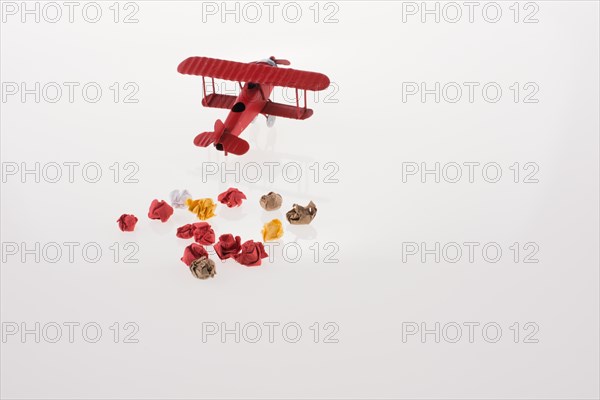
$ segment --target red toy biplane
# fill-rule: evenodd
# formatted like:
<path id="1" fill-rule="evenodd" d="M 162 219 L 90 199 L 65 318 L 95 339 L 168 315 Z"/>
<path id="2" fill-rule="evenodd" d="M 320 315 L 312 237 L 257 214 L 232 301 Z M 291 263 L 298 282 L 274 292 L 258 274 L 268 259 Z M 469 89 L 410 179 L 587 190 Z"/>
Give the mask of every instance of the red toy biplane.
<path id="1" fill-rule="evenodd" d="M 203 88 L 203 97 L 202 104 L 207 107 L 220 108 L 231 110 L 224 123 L 220 119 L 215 122 L 214 131 L 201 133 L 195 137 L 194 144 L 203 148 L 213 143 L 218 150 L 242 156 L 249 150 L 249 143 L 238 137 L 259 113 L 267 116 L 267 126 L 273 126 L 275 116 L 301 120 L 309 118 L 313 114 L 312 110 L 306 107 L 306 90 L 319 91 L 327 88 L 331 82 L 328 77 L 319 73 L 276 67 L 280 65 L 290 65 L 290 61 L 272 58 L 250 63 L 244 63 L 201 57 L 190 57 L 178 65 L 178 73 L 202 76 Z M 211 78 L 214 92 L 214 78 L 238 82 L 242 91 L 236 96 L 213 93 L 207 94 L 205 77 Z M 294 88 L 296 95 L 296 106 L 272 102 L 269 98 L 275 86 Z M 304 90 L 304 106 L 300 108 L 298 90 Z"/>

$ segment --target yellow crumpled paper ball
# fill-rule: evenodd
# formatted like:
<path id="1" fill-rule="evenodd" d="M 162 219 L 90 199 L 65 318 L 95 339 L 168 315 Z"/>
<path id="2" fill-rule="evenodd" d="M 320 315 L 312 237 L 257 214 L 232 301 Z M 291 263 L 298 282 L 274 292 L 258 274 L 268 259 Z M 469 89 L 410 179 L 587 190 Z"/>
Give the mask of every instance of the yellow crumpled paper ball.
<path id="1" fill-rule="evenodd" d="M 200 220 L 206 220 L 214 216 L 215 216 L 214 210 L 216 209 L 216 205 L 211 198 L 204 198 L 195 200 L 189 199 L 186 200 L 186 204 L 189 210 L 190 211 L 197 215 Z"/>
<path id="2" fill-rule="evenodd" d="M 264 242 L 276 240 L 282 237 L 284 233 L 283 228 L 282 222 L 278 219 L 274 219 L 264 225 L 262 231 L 262 236 Z"/>

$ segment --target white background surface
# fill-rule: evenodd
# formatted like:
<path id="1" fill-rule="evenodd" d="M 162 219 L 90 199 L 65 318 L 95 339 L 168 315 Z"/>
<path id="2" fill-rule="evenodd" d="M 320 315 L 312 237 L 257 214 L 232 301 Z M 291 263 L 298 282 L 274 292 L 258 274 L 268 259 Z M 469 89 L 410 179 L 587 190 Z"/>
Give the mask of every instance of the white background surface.
<path id="1" fill-rule="evenodd" d="M 598 121 L 598 2 L 538 2 L 537 23 L 514 23 L 511 3 L 500 3 L 503 15 L 498 23 L 486 23 L 478 7 L 470 24 L 465 14 L 457 24 L 410 16 L 403 23 L 401 2 L 336 2 L 338 23 L 322 23 L 332 9 L 321 3 L 317 24 L 310 3 L 300 3 L 304 16 L 293 25 L 277 11 L 271 24 L 262 3 L 263 19 L 257 23 L 208 15 L 203 23 L 202 3 L 180 2 L 138 2 L 137 24 L 113 23 L 110 2 L 102 3 L 103 17 L 97 24 L 88 23 L 76 12 L 74 23 L 21 22 L 19 16 L 8 16 L 1 29 L 1 79 L 3 83 L 96 82 L 104 89 L 99 102 L 87 103 L 76 89 L 73 104 L 64 97 L 57 103 L 10 96 L 1 103 L 1 156 L 3 164 L 99 163 L 104 174 L 98 183 L 87 183 L 78 171 L 72 184 L 65 176 L 56 184 L 18 175 L 6 177 L 1 194 L 2 242 L 28 245 L 79 242 L 73 263 L 66 254 L 56 263 L 3 253 L 1 276 L 2 327 L 69 322 L 100 324 L 104 334 L 97 343 L 87 343 L 78 329 L 71 344 L 65 327 L 57 344 L 29 335 L 8 335 L 2 344 L 1 391 L 2 398 L 310 398 L 598 398 L 598 241 Z M 279 120 L 271 131 L 261 117 L 241 136 L 251 141 L 251 152 L 237 159 L 193 146 L 192 138 L 226 116 L 226 111 L 201 108 L 201 79 L 176 73 L 178 63 L 193 54 L 246 62 L 271 56 L 290 59 L 294 68 L 325 72 L 340 90 L 325 91 L 318 101 L 309 98 L 316 115 L 305 121 Z M 294 203 L 316 202 L 319 214 L 309 227 L 287 230 L 281 244 L 298 242 L 303 253 L 296 263 L 285 259 L 279 247 L 272 260 L 255 269 L 218 261 L 215 280 L 196 281 L 179 260 L 187 242 L 173 236 L 177 226 L 194 221 L 193 215 L 181 209 L 165 224 L 145 218 L 149 203 L 177 188 L 188 188 L 195 197 L 215 197 L 232 185 L 247 193 L 248 201 L 238 210 L 219 209 L 211 221 L 218 235 L 230 232 L 259 241 L 261 224 L 284 213 Z M 486 102 L 477 89 L 472 104 L 465 96 L 456 103 L 414 96 L 402 103 L 402 82 L 441 82 L 497 82 L 504 91 L 499 102 Z M 472 184 L 464 177 L 457 183 L 402 176 L 402 164 L 498 163 L 504 172 L 498 183 L 486 183 L 478 169 Z M 427 243 L 498 243 L 504 252 L 497 263 L 486 262 L 478 249 L 473 263 L 464 255 L 457 263 L 403 255 L 403 242 Z M 208 322 L 245 325 L 252 322 L 298 323 L 304 335 L 297 343 L 287 343 L 278 329 L 271 344 L 265 326 L 259 343 L 212 336 L 203 344 L 201 327 Z M 267 173 L 264 162 L 301 163 L 303 177 L 295 184 L 278 169 L 272 182 L 212 176 L 203 184 L 201 168 L 221 162 L 244 169 L 254 161 Z M 441 338 L 401 335 L 407 322 L 424 323 L 429 329 L 455 322 L 464 328 L 457 344 Z M 110 84 L 133 82 L 139 86 L 136 104 L 113 103 Z M 138 183 L 115 183 L 109 165 L 136 162 Z M 285 197 L 281 213 L 265 214 L 258 205 L 260 195 L 274 189 Z M 538 183 L 514 183 L 510 165 L 536 163 Z M 114 343 L 111 324 L 137 323 L 136 343 Z M 536 103 L 513 102 L 512 83 L 537 83 Z M 536 243 L 538 263 L 514 262 L 511 244 Z M 310 165 L 336 163 L 338 183 L 315 182 Z M 115 262 L 109 246 L 136 243 L 138 263 Z M 120 233 L 114 220 L 127 211 L 141 218 L 134 233 Z M 81 255 L 81 246 L 94 242 L 104 250 L 98 263 L 87 262 Z M 480 328 L 488 322 L 501 326 L 503 335 L 495 344 L 485 341 Z M 524 323 L 538 325 L 537 343 L 523 343 Z M 323 343 L 324 323 L 337 324 L 336 343 Z M 329 263 L 323 246 L 331 241 L 340 249 Z M 470 344 L 465 322 L 480 323 Z M 321 335 L 315 344 L 310 326 L 321 323 Z M 510 328 L 517 321 L 522 326 L 517 344 Z M 310 246 L 321 248 L 316 261 Z"/>

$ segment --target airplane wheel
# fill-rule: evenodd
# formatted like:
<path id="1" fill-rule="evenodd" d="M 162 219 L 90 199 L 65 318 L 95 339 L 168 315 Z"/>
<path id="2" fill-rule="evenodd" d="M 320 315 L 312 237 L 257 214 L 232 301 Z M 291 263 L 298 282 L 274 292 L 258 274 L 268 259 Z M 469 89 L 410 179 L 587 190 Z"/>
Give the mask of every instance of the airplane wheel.
<path id="1" fill-rule="evenodd" d="M 267 125 L 269 128 L 274 126 L 276 118 L 275 116 L 270 115 L 268 116 L 267 117 Z"/>

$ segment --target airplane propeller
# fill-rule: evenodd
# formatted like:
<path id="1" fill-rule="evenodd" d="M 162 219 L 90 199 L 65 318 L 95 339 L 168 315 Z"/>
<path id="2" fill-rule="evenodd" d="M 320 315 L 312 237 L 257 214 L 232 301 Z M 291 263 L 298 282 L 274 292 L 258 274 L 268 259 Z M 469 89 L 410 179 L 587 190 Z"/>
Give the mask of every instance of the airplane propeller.
<path id="1" fill-rule="evenodd" d="M 273 56 L 271 56 L 270 59 L 277 65 L 289 65 L 291 64 L 290 61 L 283 59 L 277 59 Z"/>

